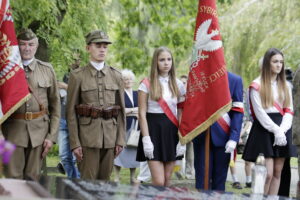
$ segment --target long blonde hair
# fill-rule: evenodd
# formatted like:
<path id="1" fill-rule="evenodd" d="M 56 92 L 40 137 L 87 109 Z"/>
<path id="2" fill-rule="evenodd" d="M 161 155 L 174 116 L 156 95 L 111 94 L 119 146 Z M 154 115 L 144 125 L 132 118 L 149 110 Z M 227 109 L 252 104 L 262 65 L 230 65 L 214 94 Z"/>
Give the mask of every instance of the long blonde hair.
<path id="1" fill-rule="evenodd" d="M 158 59 L 158 56 L 163 52 L 169 52 L 172 58 L 172 64 L 171 68 L 169 72 L 169 87 L 173 97 L 175 97 L 173 96 L 179 97 L 179 90 L 177 86 L 175 70 L 174 61 L 171 51 L 166 47 L 160 47 L 156 49 L 153 54 L 152 62 L 150 74 L 150 89 L 151 87 L 150 94 L 150 98 L 153 100 L 158 101 L 162 96 L 162 87 L 159 81 Z"/>
<path id="2" fill-rule="evenodd" d="M 271 87 L 271 74 L 272 76 L 271 66 L 270 61 L 271 63 L 271 58 L 275 55 L 280 54 L 283 58 L 283 53 L 279 50 L 275 48 L 272 48 L 268 49 L 264 56 L 261 74 L 261 82 L 260 95 L 263 108 L 267 108 L 272 107 L 274 103 L 274 99 Z M 277 80 L 279 98 L 280 102 L 284 102 L 283 103 L 284 108 L 289 107 L 291 102 L 288 88 L 286 82 L 284 63 L 281 71 L 277 76 Z"/>

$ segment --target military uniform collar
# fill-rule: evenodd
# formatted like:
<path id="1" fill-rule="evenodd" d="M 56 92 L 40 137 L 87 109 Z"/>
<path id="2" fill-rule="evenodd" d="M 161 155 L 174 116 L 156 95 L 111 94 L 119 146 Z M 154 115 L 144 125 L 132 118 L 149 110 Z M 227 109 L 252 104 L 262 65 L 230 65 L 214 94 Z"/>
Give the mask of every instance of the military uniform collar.
<path id="1" fill-rule="evenodd" d="M 98 71 L 102 70 L 104 66 L 104 62 L 97 63 L 97 62 L 90 61 L 91 65 Z"/>
<path id="2" fill-rule="evenodd" d="M 98 72 L 90 62 L 89 62 L 88 66 L 87 66 L 90 71 L 93 77 L 94 76 L 98 73 L 96 72 Z M 108 71 L 109 66 L 105 65 L 107 64 L 105 62 L 104 65 L 103 69 L 100 70 L 100 72 L 101 72 L 105 75 Z"/>
<path id="3" fill-rule="evenodd" d="M 22 60 L 23 66 L 27 66 L 31 64 L 34 59 L 34 56 L 32 59 L 28 60 Z"/>
<path id="4" fill-rule="evenodd" d="M 26 65 L 24 64 L 27 62 L 23 63 L 23 66 L 28 66 L 28 68 L 32 71 L 34 71 L 36 65 L 36 61 L 37 62 L 35 58 L 34 58 L 29 62 L 28 63 L 30 64 Z"/>

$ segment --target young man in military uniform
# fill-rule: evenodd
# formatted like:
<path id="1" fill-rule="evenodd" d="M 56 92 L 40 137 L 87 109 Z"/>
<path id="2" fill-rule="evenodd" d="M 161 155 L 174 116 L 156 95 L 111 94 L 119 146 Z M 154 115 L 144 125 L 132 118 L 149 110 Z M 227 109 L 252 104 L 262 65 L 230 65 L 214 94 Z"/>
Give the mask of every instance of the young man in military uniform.
<path id="1" fill-rule="evenodd" d="M 106 64 L 105 60 L 108 50 L 108 46 L 111 42 L 108 37 L 103 31 L 95 30 L 86 35 L 87 50 L 90 55 L 90 62 L 84 67 L 72 71 L 70 75 L 67 94 L 67 119 L 70 136 L 70 145 L 77 159 L 80 172 L 82 179 L 97 179 L 108 180 L 112 171 L 114 158 L 121 152 L 125 142 L 125 125 L 124 90 L 120 72 Z"/>
<path id="2" fill-rule="evenodd" d="M 60 111 L 60 102 L 55 73 L 50 63 L 43 62 L 35 58 L 34 56 L 38 47 L 38 39 L 34 33 L 29 29 L 24 29 L 18 36 L 19 48 L 27 80 L 31 94 L 31 98 L 10 116 L 2 125 L 2 131 L 6 139 L 16 145 L 16 149 L 12 156 L 11 160 L 5 170 L 5 176 L 8 178 L 12 178 L 36 180 L 38 179 L 41 171 L 42 159 L 45 158 L 48 152 L 56 140 L 59 125 Z"/>

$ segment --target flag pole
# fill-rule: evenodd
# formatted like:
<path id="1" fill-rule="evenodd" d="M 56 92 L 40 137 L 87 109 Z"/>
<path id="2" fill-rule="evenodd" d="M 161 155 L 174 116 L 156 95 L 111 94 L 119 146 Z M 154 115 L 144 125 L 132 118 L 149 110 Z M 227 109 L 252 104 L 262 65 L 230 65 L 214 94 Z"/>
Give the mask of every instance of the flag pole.
<path id="1" fill-rule="evenodd" d="M 209 189 L 209 164 L 210 158 L 209 160 L 210 156 L 210 127 L 206 130 L 205 145 L 205 166 L 204 171 L 205 169 L 204 178 L 204 189 L 207 190 Z"/>

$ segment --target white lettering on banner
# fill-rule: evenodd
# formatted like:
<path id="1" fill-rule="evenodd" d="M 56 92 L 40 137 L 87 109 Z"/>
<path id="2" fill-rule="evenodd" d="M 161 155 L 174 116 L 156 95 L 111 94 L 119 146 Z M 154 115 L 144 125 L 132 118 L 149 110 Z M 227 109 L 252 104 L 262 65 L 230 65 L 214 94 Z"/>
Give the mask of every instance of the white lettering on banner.
<path id="1" fill-rule="evenodd" d="M 187 98 L 192 97 L 194 97 L 196 92 L 201 91 L 199 92 L 204 93 L 210 86 L 208 85 L 212 84 L 226 74 L 226 67 L 224 66 L 220 68 L 217 71 L 212 74 L 208 76 L 202 71 L 200 72 L 200 76 L 197 76 L 195 70 L 191 70 L 191 71 L 193 82 L 190 78 L 189 86 L 187 94 Z"/>

